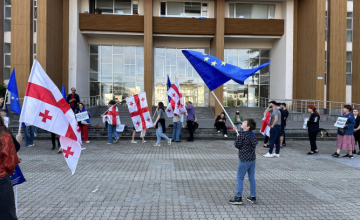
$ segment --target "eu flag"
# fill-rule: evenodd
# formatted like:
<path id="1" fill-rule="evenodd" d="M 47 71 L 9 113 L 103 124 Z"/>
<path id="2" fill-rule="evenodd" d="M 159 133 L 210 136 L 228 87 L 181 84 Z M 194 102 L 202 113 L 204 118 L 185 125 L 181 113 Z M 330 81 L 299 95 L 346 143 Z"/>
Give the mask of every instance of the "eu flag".
<path id="1" fill-rule="evenodd" d="M 65 100 L 67 100 L 65 89 L 64 82 L 62 85 L 62 95 Z"/>
<path id="2" fill-rule="evenodd" d="M 167 82 L 167 90 L 169 90 L 170 89 L 172 85 L 170 81 L 169 77 L 168 75 Z M 171 98 L 169 95 L 168 98 L 169 104 L 171 100 Z"/>
<path id="3" fill-rule="evenodd" d="M 13 186 L 20 184 L 26 181 L 26 179 L 25 179 L 19 166 L 20 165 L 17 165 L 12 175 L 11 176 L 11 182 Z"/>
<path id="4" fill-rule="evenodd" d="M 12 111 L 20 115 L 21 113 L 21 109 L 19 101 L 18 91 L 17 86 L 15 74 L 15 68 L 13 68 L 12 74 L 11 74 L 7 89 L 11 94 L 10 99 L 11 111 Z"/>
<path id="5" fill-rule="evenodd" d="M 270 62 L 263 64 L 257 68 L 251 69 L 242 69 L 236 66 L 227 63 L 213 56 L 205 54 L 200 52 L 189 50 L 182 50 L 183 53 L 198 73 L 210 90 L 211 91 L 231 80 L 231 79 L 240 84 L 243 84 L 246 79 L 254 74 L 259 70 L 269 65 Z"/>

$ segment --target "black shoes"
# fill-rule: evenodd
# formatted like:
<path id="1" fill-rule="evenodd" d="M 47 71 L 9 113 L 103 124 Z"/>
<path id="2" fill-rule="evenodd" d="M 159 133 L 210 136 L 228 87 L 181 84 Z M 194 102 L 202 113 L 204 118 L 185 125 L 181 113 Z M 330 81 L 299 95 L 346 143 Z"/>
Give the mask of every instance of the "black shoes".
<path id="1" fill-rule="evenodd" d="M 256 204 L 256 197 L 252 197 L 250 196 L 246 198 L 248 199 L 247 200 L 253 204 Z"/>
<path id="2" fill-rule="evenodd" d="M 55 146 L 54 144 L 51 150 L 55 150 Z"/>
<path id="3" fill-rule="evenodd" d="M 188 137 L 187 142 L 193 142 L 194 140 L 189 138 Z"/>
<path id="4" fill-rule="evenodd" d="M 335 153 L 331 155 L 334 157 L 340 158 L 338 157 L 340 157 L 340 153 L 339 155 L 336 151 Z"/>
<path id="5" fill-rule="evenodd" d="M 347 155 L 341 156 L 344 157 L 349 157 L 349 154 L 345 154 Z"/>
<path id="6" fill-rule="evenodd" d="M 229 200 L 229 204 L 235 205 L 239 205 L 243 204 L 242 197 L 238 197 L 236 196 L 231 200 Z"/>
<path id="7" fill-rule="evenodd" d="M 349 155 L 348 158 L 353 159 L 353 155 Z"/>

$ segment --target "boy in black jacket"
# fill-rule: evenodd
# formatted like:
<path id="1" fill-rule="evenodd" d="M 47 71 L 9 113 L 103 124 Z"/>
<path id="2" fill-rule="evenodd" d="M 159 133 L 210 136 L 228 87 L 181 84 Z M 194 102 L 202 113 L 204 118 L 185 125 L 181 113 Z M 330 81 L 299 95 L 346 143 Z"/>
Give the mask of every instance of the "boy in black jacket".
<path id="1" fill-rule="evenodd" d="M 252 203 L 256 203 L 256 192 L 255 169 L 255 159 L 256 161 L 255 149 L 259 141 L 255 138 L 255 134 L 252 132 L 256 127 L 256 122 L 252 119 L 248 119 L 243 122 L 241 127 L 243 130 L 243 132 L 240 132 L 235 142 L 235 146 L 239 151 L 239 162 L 237 176 L 237 184 L 236 195 L 233 199 L 228 202 L 234 205 L 240 205 L 243 203 L 242 200 L 243 182 L 247 172 L 248 174 L 250 185 L 250 196 L 246 199 Z M 233 130 L 237 130 L 236 126 Z"/>

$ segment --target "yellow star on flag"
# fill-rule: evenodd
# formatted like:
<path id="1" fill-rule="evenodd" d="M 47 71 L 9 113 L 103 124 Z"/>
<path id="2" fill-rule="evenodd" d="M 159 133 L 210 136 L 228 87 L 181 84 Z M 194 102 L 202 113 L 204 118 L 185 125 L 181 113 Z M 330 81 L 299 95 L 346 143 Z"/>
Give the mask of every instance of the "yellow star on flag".
<path id="1" fill-rule="evenodd" d="M 10 97 L 13 99 L 14 99 L 14 97 Z"/>
<path id="2" fill-rule="evenodd" d="M 214 62 L 211 63 L 211 66 L 215 66 L 217 64 L 215 60 Z"/>
<path id="3" fill-rule="evenodd" d="M 208 61 L 209 59 L 209 57 L 205 57 L 204 60 L 204 61 Z"/>
<path id="4" fill-rule="evenodd" d="M 18 98 L 15 99 L 18 100 Z"/>
<path id="5" fill-rule="evenodd" d="M 226 62 L 222 62 L 221 66 L 222 65 L 224 65 L 225 67 Z"/>

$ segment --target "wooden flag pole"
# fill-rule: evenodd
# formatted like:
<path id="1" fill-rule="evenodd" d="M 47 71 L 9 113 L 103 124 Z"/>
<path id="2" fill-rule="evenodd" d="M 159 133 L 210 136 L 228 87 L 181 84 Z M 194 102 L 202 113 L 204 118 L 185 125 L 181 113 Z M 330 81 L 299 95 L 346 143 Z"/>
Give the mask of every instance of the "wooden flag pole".
<path id="1" fill-rule="evenodd" d="M 224 112 L 228 118 L 234 128 L 236 126 L 234 125 L 232 120 L 230 118 L 228 114 L 222 104 L 218 99 L 214 92 L 212 90 L 211 92 L 220 105 L 224 111 Z M 238 136 L 239 134 L 239 133 L 237 129 L 235 130 L 237 134 Z"/>

